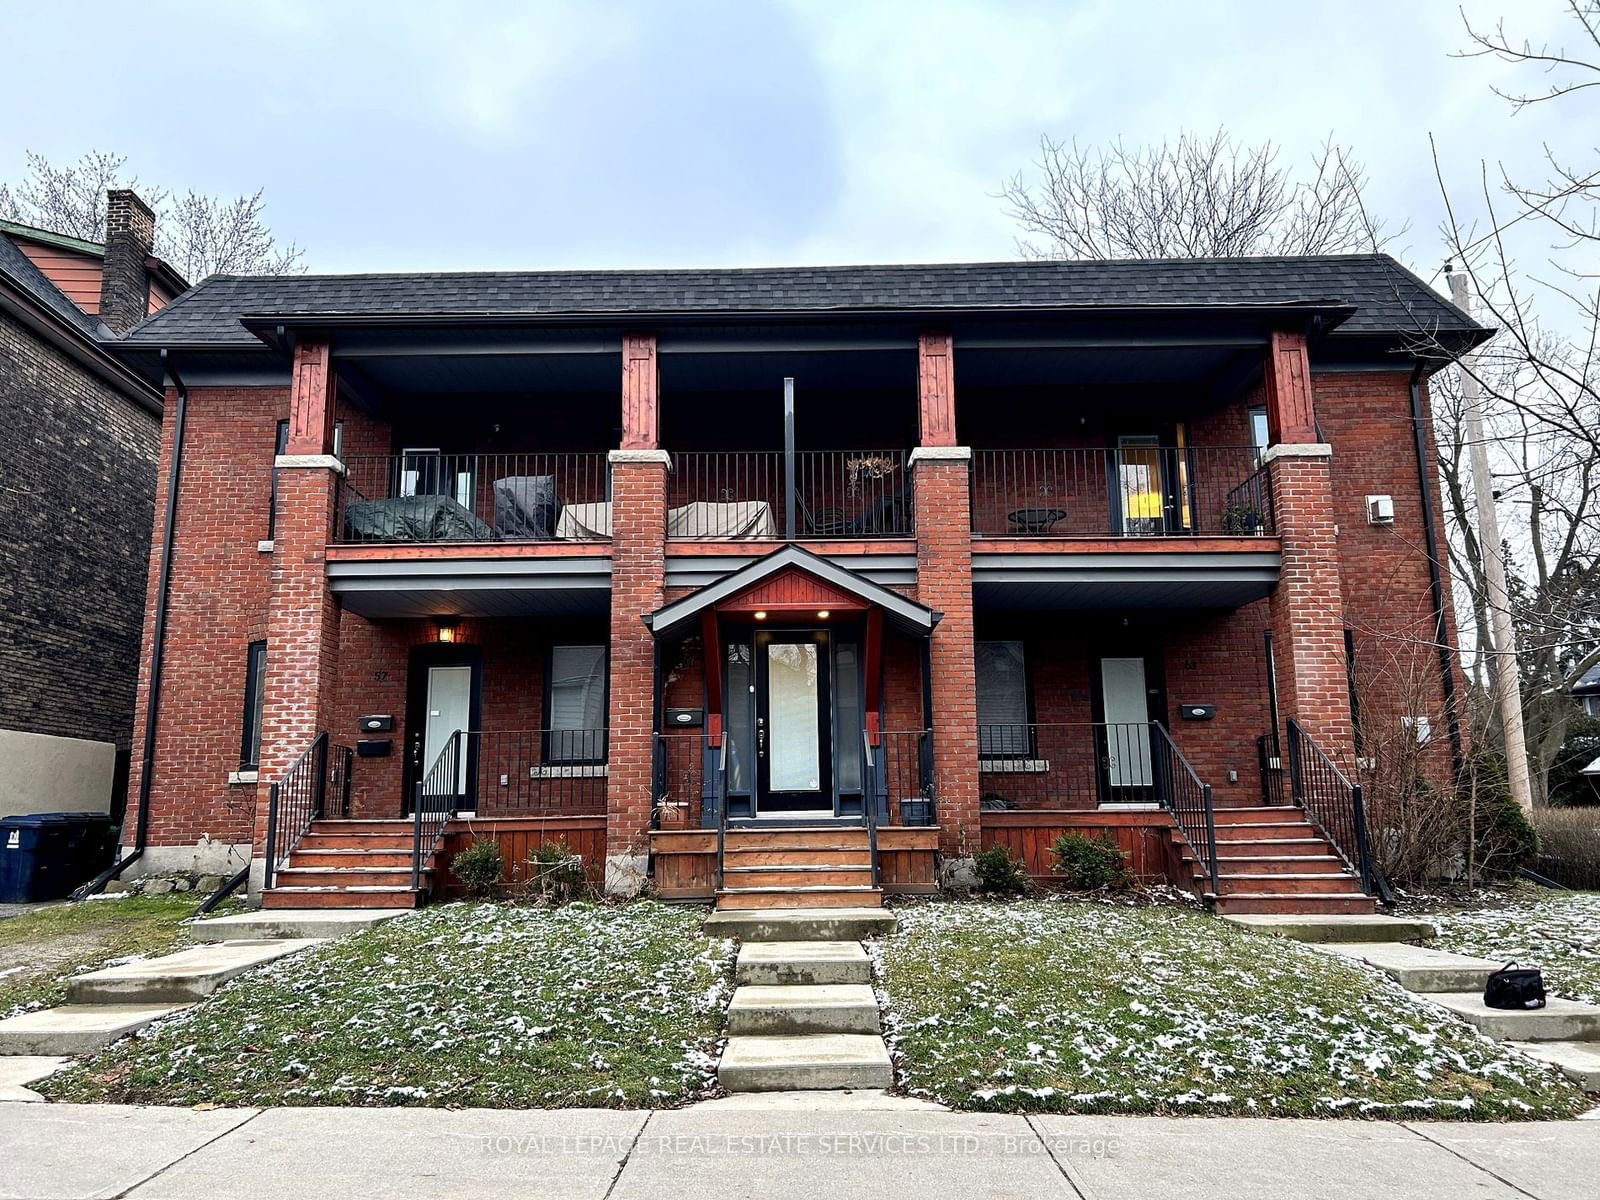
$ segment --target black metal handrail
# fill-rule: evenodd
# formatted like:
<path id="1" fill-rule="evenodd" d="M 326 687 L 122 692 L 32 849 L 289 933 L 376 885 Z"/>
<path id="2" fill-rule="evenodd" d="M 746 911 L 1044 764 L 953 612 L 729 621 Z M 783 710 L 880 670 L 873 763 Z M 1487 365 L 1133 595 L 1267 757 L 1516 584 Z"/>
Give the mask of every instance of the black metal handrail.
<path id="1" fill-rule="evenodd" d="M 869 860 L 872 887 L 878 888 L 880 879 L 878 841 L 878 798 L 876 794 L 869 796 L 863 795 L 863 819 L 868 835 Z M 864 766 L 871 777 L 876 778 L 877 774 L 873 745 L 869 734 L 863 730 Z"/>
<path id="2" fill-rule="evenodd" d="M 1209 880 L 1211 893 L 1216 895 L 1218 888 L 1218 872 L 1213 795 L 1211 785 L 1203 783 L 1161 722 L 1153 720 L 1150 724 L 1157 789 L 1161 802 L 1172 814 L 1178 830 Z"/>
<path id="3" fill-rule="evenodd" d="M 460 730 L 453 732 L 424 776 L 415 782 L 413 797 L 413 827 L 412 890 L 421 890 L 424 867 L 436 853 L 446 827 L 458 809 L 466 790 L 465 737 Z"/>
<path id="4" fill-rule="evenodd" d="M 1256 745 L 1263 805 L 1275 806 L 1284 804 L 1284 771 L 1280 744 L 1276 732 L 1257 736 Z"/>
<path id="5" fill-rule="evenodd" d="M 706 738 L 702 730 L 685 731 L 677 730 L 653 734 L 652 757 L 652 827 L 682 829 L 701 827 L 705 798 Z"/>
<path id="6" fill-rule="evenodd" d="M 729 736 L 724 731 L 718 751 L 717 762 L 717 792 L 718 796 L 717 811 L 718 817 L 717 836 L 716 891 L 720 893 L 724 886 L 726 839 L 728 816 L 726 781 Z"/>
<path id="7" fill-rule="evenodd" d="M 914 520 L 909 450 L 796 451 L 790 470 L 782 451 L 676 451 L 668 488 L 668 537 L 705 540 L 824 539 L 902 537 L 913 534 Z"/>
<path id="8" fill-rule="evenodd" d="M 328 733 L 324 730 L 286 769 L 281 779 L 270 785 L 263 886 L 270 889 L 278 869 L 298 845 L 313 822 L 329 815 L 329 798 L 331 789 L 334 811 L 341 816 L 348 816 L 351 774 L 354 758 L 353 748 L 346 746 L 331 746 Z"/>
<path id="9" fill-rule="evenodd" d="M 929 826 L 937 824 L 936 802 L 932 761 L 932 730 L 885 731 L 879 734 L 879 745 L 875 748 L 864 740 L 864 762 L 866 785 L 866 806 L 878 818 L 892 825 Z"/>
<path id="10" fill-rule="evenodd" d="M 1291 798 L 1294 804 L 1304 810 L 1311 823 L 1334 848 L 1349 869 L 1358 876 L 1365 892 L 1389 899 L 1389 888 L 1371 854 L 1362 787 L 1352 782 L 1295 718 L 1286 721 Z"/>
<path id="11" fill-rule="evenodd" d="M 504 454 L 461 454 L 415 451 L 403 454 L 346 456 L 340 488 L 340 511 L 333 530 L 335 543 L 583 541 L 605 540 L 610 534 L 608 462 L 606 452 Z"/>
<path id="12" fill-rule="evenodd" d="M 1081 722 L 1077 723 L 988 723 L 977 726 L 982 807 L 992 810 L 1089 809 L 1105 803 L 1156 803 L 1148 723 Z"/>
<path id="13" fill-rule="evenodd" d="M 1273 533 L 1275 526 L 1267 466 L 1260 465 L 1254 447 L 1183 447 L 1151 445 L 1064 449 L 974 449 L 971 467 L 972 533 L 987 537 L 1112 537 L 1255 536 Z"/>

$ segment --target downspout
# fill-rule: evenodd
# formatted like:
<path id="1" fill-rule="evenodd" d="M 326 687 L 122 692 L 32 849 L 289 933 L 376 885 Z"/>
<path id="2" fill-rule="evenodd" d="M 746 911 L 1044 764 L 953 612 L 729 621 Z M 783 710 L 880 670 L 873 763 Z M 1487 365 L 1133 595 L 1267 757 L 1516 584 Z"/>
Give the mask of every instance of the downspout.
<path id="1" fill-rule="evenodd" d="M 188 392 L 170 359 L 167 348 L 161 348 L 160 356 L 166 376 L 172 380 L 177 397 L 163 521 L 162 549 L 155 602 L 151 650 L 151 661 L 141 762 L 134 845 L 130 853 L 73 894 L 73 899 L 82 899 L 101 892 L 109 881 L 142 857 L 147 845 L 152 776 L 163 669 L 164 647 L 171 577 L 172 553 L 181 471 Z"/>
<path id="2" fill-rule="evenodd" d="M 1431 478 L 1428 466 L 1426 435 L 1420 393 L 1420 385 L 1425 364 L 1419 360 L 1415 365 L 1409 381 L 1409 392 L 1415 442 L 1415 452 L 1421 496 L 1424 542 L 1428 562 L 1431 598 L 1435 613 L 1435 625 L 1446 719 L 1451 747 L 1453 773 L 1460 776 L 1464 761 L 1463 745 L 1442 582 L 1436 525 L 1431 502 Z"/>

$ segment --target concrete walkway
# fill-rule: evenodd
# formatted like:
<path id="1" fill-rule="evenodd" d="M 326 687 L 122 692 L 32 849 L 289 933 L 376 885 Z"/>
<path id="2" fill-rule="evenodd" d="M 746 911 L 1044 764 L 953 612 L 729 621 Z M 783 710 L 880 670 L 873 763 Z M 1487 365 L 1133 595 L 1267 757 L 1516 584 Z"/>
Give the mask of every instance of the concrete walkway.
<path id="1" fill-rule="evenodd" d="M 1421 1200 L 1593 1200 L 1600 1171 L 1600 1123 L 1482 1124 L 967 1115 L 909 1106 L 903 1100 L 835 1105 L 814 1093 L 791 1105 L 772 1095 L 663 1112 L 364 1109 L 192 1110 L 104 1106 L 0 1105 L 0 1197 L 236 1198 L 250 1200 L 358 1197 L 428 1198 L 527 1195 L 615 1200 L 723 1197 L 836 1197 L 919 1200 L 940 1196 L 1141 1200 L 1154 1196 L 1240 1200 L 1367 1200 L 1388 1194 Z"/>

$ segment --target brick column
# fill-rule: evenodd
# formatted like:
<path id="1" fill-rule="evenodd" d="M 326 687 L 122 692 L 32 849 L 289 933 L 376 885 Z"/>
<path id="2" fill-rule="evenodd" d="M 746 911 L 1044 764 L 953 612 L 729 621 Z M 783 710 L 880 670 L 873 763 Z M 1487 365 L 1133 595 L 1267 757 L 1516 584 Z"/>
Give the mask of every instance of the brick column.
<path id="1" fill-rule="evenodd" d="M 1282 540 L 1281 576 L 1270 602 L 1276 679 L 1280 714 L 1298 719 L 1330 754 L 1348 765 L 1353 746 L 1342 603 L 1342 589 L 1330 471 L 1331 447 L 1323 443 L 1273 445 L 1264 456 L 1269 465 L 1276 527 Z"/>
<path id="2" fill-rule="evenodd" d="M 976 854 L 980 840 L 975 668 L 974 664 L 970 492 L 970 448 L 956 445 L 953 343 L 948 332 L 924 332 L 918 338 L 919 421 L 921 445 L 911 453 L 918 557 L 918 600 L 943 615 L 932 636 L 929 659 L 932 679 L 935 789 L 942 852 L 948 860 Z"/>
<path id="3" fill-rule="evenodd" d="M 658 449 L 625 449 L 611 452 L 612 562 L 607 803 L 607 859 L 605 876 L 607 892 L 630 896 L 643 885 L 648 864 L 654 696 L 654 640 L 641 618 L 664 603 L 667 453 Z"/>
<path id="4" fill-rule="evenodd" d="M 342 466 L 331 454 L 336 383 L 327 342 L 309 341 L 296 346 L 291 380 L 290 423 L 287 452 L 275 460 L 277 498 L 259 775 L 251 891 L 258 892 L 263 870 L 270 787 L 325 728 L 333 706 L 338 654 L 339 607 L 328 585 L 325 563 Z"/>

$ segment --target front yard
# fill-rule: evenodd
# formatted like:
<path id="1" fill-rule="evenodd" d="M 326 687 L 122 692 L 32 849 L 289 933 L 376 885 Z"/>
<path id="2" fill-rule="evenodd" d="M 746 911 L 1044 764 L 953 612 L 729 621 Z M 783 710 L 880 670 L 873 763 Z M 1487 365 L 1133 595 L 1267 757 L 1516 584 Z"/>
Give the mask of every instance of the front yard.
<path id="1" fill-rule="evenodd" d="M 1581 1092 L 1554 1072 L 1501 1047 L 1377 973 L 1290 941 L 1249 933 L 1212 918 L 1172 908 L 1134 908 L 1044 900 L 997 904 L 926 904 L 900 909 L 900 933 L 873 947 L 900 1082 L 909 1093 L 968 1109 L 1004 1111 L 1411 1116 L 1489 1119 L 1572 1116 L 1587 1107 Z"/>
<path id="2" fill-rule="evenodd" d="M 62 1002 L 66 977 L 135 957 L 152 957 L 182 949 L 191 943 L 185 926 L 181 924 L 196 908 L 199 898 L 192 895 L 94 899 L 81 903 L 52 905 L 0 921 L 0 1018 L 25 1008 L 51 1007 Z"/>
<path id="3" fill-rule="evenodd" d="M 1528 885 L 1509 890 L 1472 906 L 1433 909 L 1424 913 L 1439 932 L 1431 946 L 1503 962 L 1515 960 L 1542 968 L 1547 988 L 1556 995 L 1592 1004 L 1600 1004 L 1600 892 L 1556 892 Z"/>
<path id="4" fill-rule="evenodd" d="M 121 1103 L 275 1105 L 411 1105 L 509 1107 L 664 1107 L 706 1092 L 714 1076 L 722 1014 L 731 988 L 732 944 L 699 937 L 700 912 L 644 902 L 620 906 L 576 904 L 553 910 L 464 903 L 432 907 L 289 958 L 233 982 L 205 1003 L 38 1086 L 53 1099 Z"/>

